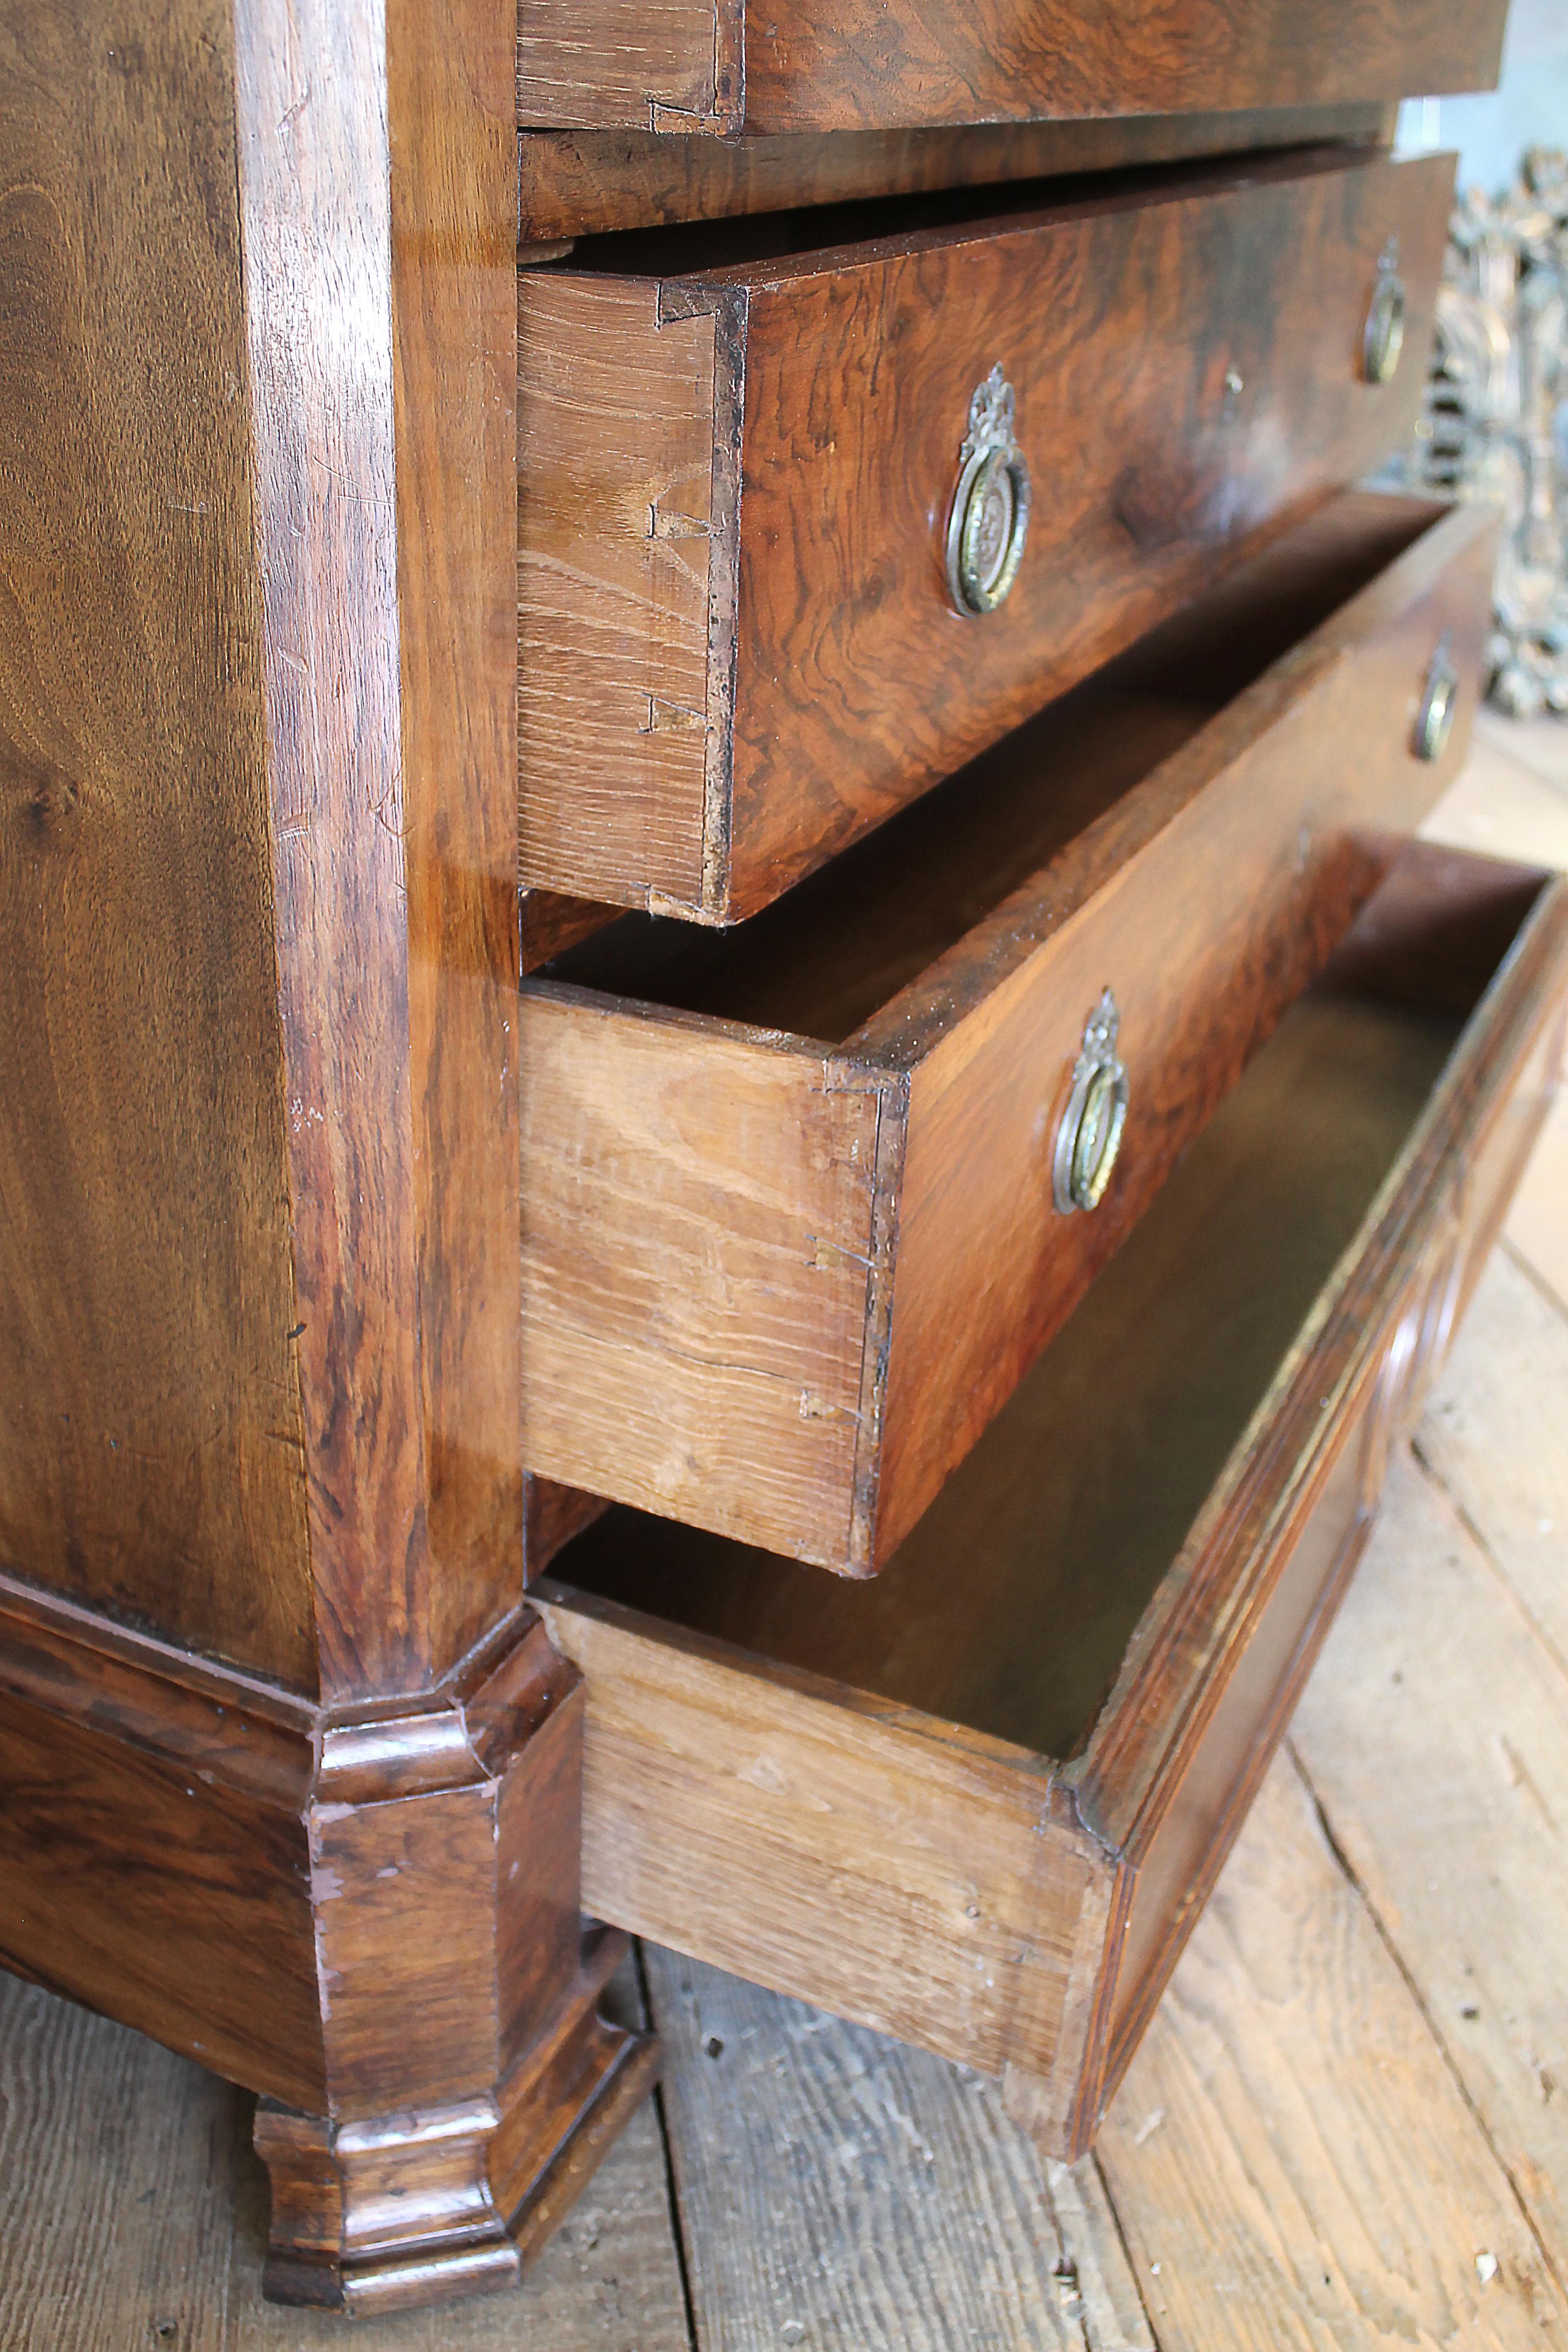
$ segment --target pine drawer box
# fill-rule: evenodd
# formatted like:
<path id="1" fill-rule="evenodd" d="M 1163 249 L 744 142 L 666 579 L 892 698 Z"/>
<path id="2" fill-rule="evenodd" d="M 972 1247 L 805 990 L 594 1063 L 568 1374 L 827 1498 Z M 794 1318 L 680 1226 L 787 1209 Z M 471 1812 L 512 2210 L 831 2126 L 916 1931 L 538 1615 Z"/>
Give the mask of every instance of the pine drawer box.
<path id="1" fill-rule="evenodd" d="M 1212 583 L 1293 512 L 1369 469 L 1409 435 L 1418 414 L 1452 184 L 1451 158 L 1403 162 L 1342 149 L 1133 179 L 1047 210 L 975 219 L 996 195 L 925 199 L 926 227 L 908 205 L 852 213 L 863 243 L 794 250 L 812 215 L 584 243 L 567 262 L 519 276 L 519 740 L 521 877 L 528 887 L 723 924 L 748 917 Z"/>
<path id="2" fill-rule="evenodd" d="M 1089 11 L 1078 0 L 931 0 L 894 7 L 880 0 L 520 0 L 517 110 L 523 124 L 630 128 L 658 132 L 796 132 L 1295 105 L 1489 87 L 1496 76 L 1505 9 L 1498 0 L 1128 0 Z"/>
<path id="3" fill-rule="evenodd" d="M 1320 982 L 1288 1014 L 1144 1220 L 879 1581 L 849 1584 L 630 1512 L 613 1512 L 564 1550 L 536 1591 L 552 1633 L 588 1685 L 584 1896 L 605 1918 L 1007 2080 L 1015 2111 L 1064 2157 L 1087 2145 L 1226 1852 L 1361 1549 L 1393 1439 L 1407 1429 L 1549 1100 L 1561 1065 L 1568 985 L 1568 883 L 1420 846 L 1404 851 Z"/>
<path id="4" fill-rule="evenodd" d="M 1368 832 L 1411 829 L 1460 759 L 1486 617 L 1494 523 L 1486 510 L 1348 493 L 1249 564 L 1238 576 L 742 931 L 722 935 L 631 914 L 522 987 L 523 1143 L 523 1464 L 533 1474 L 858 1576 L 873 1571 L 900 1540 L 1152 1200 L 1175 1159 L 1341 934 L 1376 876 Z"/>

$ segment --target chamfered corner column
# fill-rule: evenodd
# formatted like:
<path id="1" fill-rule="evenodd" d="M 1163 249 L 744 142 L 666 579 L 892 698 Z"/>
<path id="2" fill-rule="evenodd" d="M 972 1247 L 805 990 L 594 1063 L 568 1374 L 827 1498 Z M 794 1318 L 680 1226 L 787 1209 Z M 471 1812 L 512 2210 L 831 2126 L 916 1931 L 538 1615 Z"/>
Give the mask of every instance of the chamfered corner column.
<path id="1" fill-rule="evenodd" d="M 282 2299 L 377 2309 L 506 2283 L 561 2213 L 653 2071 L 652 2042 L 605 2022 L 598 2003 L 620 1945 L 579 1922 L 581 1687 L 523 1603 L 521 1330 L 517 783 L 515 23 L 490 0 L 234 0 L 238 162 L 278 968 L 321 1739 L 305 1820 L 326 2086 L 319 2112 L 262 2106 L 256 2137 L 274 2184 L 268 2292 Z"/>
<path id="2" fill-rule="evenodd" d="M 258 2107 L 254 2139 L 272 2179 L 272 2220 L 264 2286 L 272 2299 L 365 2313 L 508 2286 L 566 2209 L 655 2073 L 653 2037 L 606 2020 L 600 2002 L 628 1939 L 579 1921 L 578 1902 L 583 1686 L 528 1611 L 520 1628 L 444 1706 L 326 1728 L 305 1818 L 326 2092 L 325 2112 L 308 2113 L 265 2097 Z"/>

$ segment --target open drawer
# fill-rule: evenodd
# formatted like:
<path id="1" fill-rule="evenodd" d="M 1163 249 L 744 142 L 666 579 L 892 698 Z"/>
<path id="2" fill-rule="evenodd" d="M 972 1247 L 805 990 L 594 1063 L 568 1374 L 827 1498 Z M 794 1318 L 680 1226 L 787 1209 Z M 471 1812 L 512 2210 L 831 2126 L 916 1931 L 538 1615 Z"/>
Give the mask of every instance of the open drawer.
<path id="1" fill-rule="evenodd" d="M 1131 1238 L 879 1580 L 831 1583 L 787 1562 L 620 1509 L 563 1549 L 535 1597 L 588 1685 L 584 1900 L 603 1917 L 1008 2080 L 1014 2110 L 1068 2157 L 1090 2138 L 1264 1769 L 1362 1545 L 1393 1439 L 1407 1428 L 1544 1111 L 1562 1058 L 1568 986 L 1568 884 L 1441 849 L 1405 848 L 1326 972 L 1281 1023 Z"/>
<path id="2" fill-rule="evenodd" d="M 560 266 L 519 277 L 519 719 L 521 873 L 526 887 L 724 924 L 751 915 L 1216 580 L 1272 529 L 1403 444 L 1418 416 L 1451 196 L 1452 160 L 1321 151 L 1123 179 L 1068 202 L 998 217 L 996 191 L 585 241 Z M 1403 342 L 1383 335 L 1403 304 Z"/>
<path id="3" fill-rule="evenodd" d="M 737 933 L 715 933 L 631 914 L 524 983 L 521 1004 L 524 1470 L 851 1574 L 868 1574 L 900 1542 L 1152 1200 L 1174 1160 L 1344 930 L 1378 874 L 1365 833 L 1412 830 L 1462 755 L 1489 604 L 1494 521 L 1488 511 L 1354 493 L 1333 502 L 1206 599 Z"/>

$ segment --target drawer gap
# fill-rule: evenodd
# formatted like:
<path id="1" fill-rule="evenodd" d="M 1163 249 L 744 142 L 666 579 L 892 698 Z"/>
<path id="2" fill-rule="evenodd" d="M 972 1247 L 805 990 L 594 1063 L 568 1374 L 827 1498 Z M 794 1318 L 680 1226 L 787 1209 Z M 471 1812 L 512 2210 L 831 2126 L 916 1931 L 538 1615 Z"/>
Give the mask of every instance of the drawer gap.
<path id="1" fill-rule="evenodd" d="M 1101 212 L 1121 199 L 1143 203 L 1230 184 L 1243 169 L 1249 177 L 1298 178 L 1310 171 L 1343 168 L 1345 145 L 1310 141 L 1238 163 L 1221 160 L 1143 165 L 1119 170 L 1028 177 L 996 184 L 799 205 L 718 218 L 579 235 L 563 266 L 570 272 L 668 278 L 741 270 L 754 274 L 771 262 L 842 263 L 851 247 L 897 250 L 929 234 L 940 235 L 974 224 L 990 238 L 1013 217 L 1048 206 L 1067 219 L 1077 204 Z"/>
<path id="2" fill-rule="evenodd" d="M 674 1010 L 783 1029 L 840 1045 L 878 1014 L 882 1032 L 898 1027 L 897 995 L 1126 797 L 1292 646 L 1343 606 L 1440 519 L 1446 509 L 1426 499 L 1352 496 L 1333 501 L 1214 591 L 747 923 L 728 931 L 705 930 L 672 919 L 631 912 L 543 966 L 544 976 Z"/>

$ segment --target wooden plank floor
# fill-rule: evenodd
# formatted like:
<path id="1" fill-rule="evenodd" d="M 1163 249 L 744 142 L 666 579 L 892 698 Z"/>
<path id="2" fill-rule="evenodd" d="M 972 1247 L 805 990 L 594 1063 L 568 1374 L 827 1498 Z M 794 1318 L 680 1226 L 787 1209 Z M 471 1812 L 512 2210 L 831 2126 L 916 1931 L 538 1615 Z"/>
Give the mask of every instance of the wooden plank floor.
<path id="1" fill-rule="evenodd" d="M 1568 2345 L 1568 1100 L 1556 1112 L 1297 1720 L 1107 2126 L 1096 2160 L 1046 2168 L 983 2079 L 652 1948 L 620 1997 L 648 2005 L 666 2039 L 667 2077 L 518 2295 L 353 2330 L 365 2352 L 756 2352 L 796 2344 L 813 2352 L 1357 2352 Z M 345 2322 L 268 2309 L 257 2294 L 267 2200 L 241 2095 L 126 2032 L 0 1978 L 0 2352 L 293 2352 L 342 2339 Z M 1568 866 L 1568 728 L 1486 723 L 1467 772 L 1430 829 L 1470 846 Z"/>

